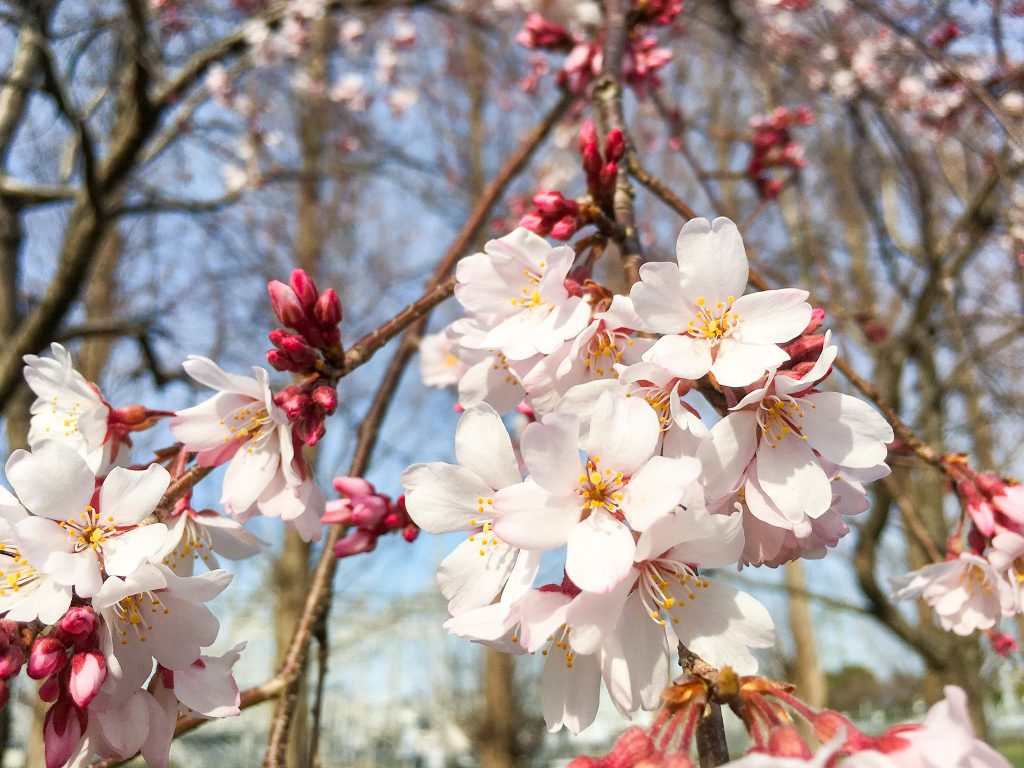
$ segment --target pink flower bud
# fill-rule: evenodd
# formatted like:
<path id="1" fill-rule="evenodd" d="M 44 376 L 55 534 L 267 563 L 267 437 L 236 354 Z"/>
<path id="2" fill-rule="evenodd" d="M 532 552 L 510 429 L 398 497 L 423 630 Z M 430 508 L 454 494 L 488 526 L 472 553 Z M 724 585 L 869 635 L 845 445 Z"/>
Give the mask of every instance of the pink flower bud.
<path id="1" fill-rule="evenodd" d="M 351 533 L 336 543 L 334 547 L 335 556 L 339 559 L 371 551 L 376 547 L 378 537 L 374 533 L 360 529 Z"/>
<path id="2" fill-rule="evenodd" d="M 654 753 L 654 746 L 650 737 L 647 732 L 637 726 L 631 726 L 625 730 L 616 742 L 612 750 L 602 761 L 602 768 L 632 768 L 637 762 L 650 756 Z"/>
<path id="3" fill-rule="evenodd" d="M 588 120 L 583 123 L 580 128 L 579 145 L 581 152 L 584 152 L 588 146 L 596 146 L 598 142 L 598 138 L 596 128 L 593 122 Z"/>
<path id="4" fill-rule="evenodd" d="M 340 300 L 332 288 L 328 288 L 318 299 L 314 309 L 314 316 L 318 324 L 325 327 L 337 326 L 341 322 L 343 315 L 343 310 Z"/>
<path id="5" fill-rule="evenodd" d="M 93 650 L 76 654 L 71 661 L 71 671 L 68 687 L 70 695 L 77 706 L 84 708 L 96 697 L 106 677 L 107 668 L 104 656 L 97 651 Z"/>
<path id="6" fill-rule="evenodd" d="M 519 221 L 517 226 L 543 236 L 547 234 L 547 225 L 545 219 L 536 212 L 531 211 L 524 215 Z"/>
<path id="7" fill-rule="evenodd" d="M 374 486 L 363 478 L 342 476 L 335 478 L 332 483 L 335 489 L 340 493 L 350 497 L 361 495 L 371 495 L 376 493 Z"/>
<path id="8" fill-rule="evenodd" d="M 315 284 L 308 274 L 303 269 L 294 269 L 290 276 L 290 286 L 296 297 L 302 309 L 305 316 L 311 316 L 315 306 L 319 297 L 319 292 Z"/>
<path id="9" fill-rule="evenodd" d="M 312 392 L 311 397 L 314 403 L 315 403 L 328 414 L 333 413 L 338 403 L 337 393 L 335 389 L 326 385 L 318 385 Z"/>
<path id="10" fill-rule="evenodd" d="M 411 543 L 417 539 L 420 532 L 419 527 L 414 524 L 410 523 L 403 528 L 402 533 L 403 538 L 406 542 Z"/>
<path id="11" fill-rule="evenodd" d="M 55 639 L 47 636 L 36 639 L 31 649 L 27 667 L 27 673 L 30 678 L 38 680 L 54 674 L 63 668 L 67 661 L 67 650 L 64 645 Z"/>
<path id="12" fill-rule="evenodd" d="M 1005 658 L 1019 649 L 1019 645 L 1013 637 L 1005 633 L 993 631 L 989 633 L 989 639 L 994 651 L 1000 656 Z"/>
<path id="13" fill-rule="evenodd" d="M 282 372 L 294 372 L 294 363 L 290 356 L 278 349 L 271 349 L 266 354 L 267 363 L 276 370 Z"/>
<path id="14" fill-rule="evenodd" d="M 38 691 L 38 695 L 41 701 L 50 703 L 56 701 L 61 691 L 61 685 L 58 677 L 54 676 L 46 679 L 40 686 Z"/>
<path id="15" fill-rule="evenodd" d="M 610 131 L 605 140 L 604 151 L 604 157 L 606 162 L 610 162 L 617 163 L 624 156 L 625 144 L 623 134 L 619 129 L 614 129 Z"/>
<path id="16" fill-rule="evenodd" d="M 276 315 L 284 325 L 295 328 L 303 324 L 306 319 L 303 309 L 296 294 L 290 287 L 279 281 L 273 280 L 267 285 L 273 309 Z"/>
<path id="17" fill-rule="evenodd" d="M 813 754 L 797 728 L 791 725 L 783 725 L 771 729 L 768 740 L 768 752 L 772 755 L 778 757 L 789 757 L 809 759 Z"/>
<path id="18" fill-rule="evenodd" d="M 0 657 L 0 679 L 7 679 L 16 675 L 20 670 L 24 662 L 24 653 L 21 647 L 16 645 L 10 645 L 7 649 Z"/>
<path id="19" fill-rule="evenodd" d="M 48 711 L 45 717 L 43 733 L 46 768 L 59 768 L 68 762 L 84 735 L 88 722 L 88 716 L 86 712 L 74 706 L 70 699 L 60 698 Z"/>
<path id="20" fill-rule="evenodd" d="M 353 509 L 350 499 L 339 499 L 326 502 L 325 511 L 321 518 L 321 523 L 325 524 L 352 525 Z"/>
<path id="21" fill-rule="evenodd" d="M 554 238 L 560 240 L 567 240 L 575 234 L 578 228 L 578 220 L 575 216 L 567 215 L 555 223 L 551 228 L 550 234 Z"/>
<path id="22" fill-rule="evenodd" d="M 294 426 L 294 431 L 297 438 L 309 446 L 314 446 L 325 433 L 325 426 L 322 418 L 316 417 L 309 417 L 296 422 Z"/>
<path id="23" fill-rule="evenodd" d="M 559 191 L 545 191 L 536 194 L 532 199 L 532 203 L 543 216 L 560 216 L 565 209 L 568 202 Z"/>

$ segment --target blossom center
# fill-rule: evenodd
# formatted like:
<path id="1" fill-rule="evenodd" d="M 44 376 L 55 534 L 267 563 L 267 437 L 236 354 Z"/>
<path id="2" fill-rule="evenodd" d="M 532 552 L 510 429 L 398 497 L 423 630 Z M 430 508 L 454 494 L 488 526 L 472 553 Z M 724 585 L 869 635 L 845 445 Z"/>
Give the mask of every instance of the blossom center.
<path id="1" fill-rule="evenodd" d="M 623 334 L 605 330 L 594 335 L 588 343 L 584 360 L 584 368 L 598 376 L 602 376 L 610 372 L 616 375 L 613 366 L 621 362 L 624 350 L 620 345 L 624 342 L 626 346 L 630 345 L 634 342 Z"/>
<path id="2" fill-rule="evenodd" d="M 118 530 L 114 523 L 114 516 L 108 516 L 106 526 L 101 520 L 98 512 L 92 505 L 87 505 L 84 512 L 80 513 L 77 518 L 73 516 L 58 523 L 74 541 L 74 553 L 82 552 L 87 549 L 98 551 L 103 543 L 112 537 L 117 535 Z"/>
<path id="3" fill-rule="evenodd" d="M 537 307 L 547 303 L 541 297 L 539 291 L 536 287 L 541 282 L 541 275 L 534 271 L 528 268 L 524 268 L 522 272 L 528 283 L 520 289 L 520 296 L 513 295 L 510 300 L 511 305 L 527 309 Z M 545 266 L 545 262 L 540 262 L 539 266 L 542 270 Z"/>
<path id="4" fill-rule="evenodd" d="M 0 560 L 5 567 L 0 569 L 0 581 L 6 584 L 6 588 L 0 588 L 0 597 L 6 597 L 8 589 L 16 594 L 22 587 L 30 583 L 38 578 L 38 573 L 21 555 L 19 550 L 14 545 L 0 543 L 0 556 L 7 558 L 13 566 L 12 571 L 5 561 Z"/>
<path id="5" fill-rule="evenodd" d="M 664 627 L 669 620 L 674 624 L 678 624 L 680 619 L 673 613 L 684 607 L 687 601 L 694 601 L 697 596 L 696 590 L 708 587 L 708 581 L 699 577 L 691 567 L 681 562 L 665 558 L 645 562 L 640 568 L 641 572 L 638 587 L 644 604 L 653 620 Z"/>
<path id="6" fill-rule="evenodd" d="M 986 594 L 992 594 L 993 590 L 992 586 L 989 582 L 988 576 L 982 568 L 972 562 L 968 567 L 961 572 L 959 579 L 960 584 L 968 594 L 973 594 L 980 589 Z"/>
<path id="7" fill-rule="evenodd" d="M 474 532 L 469 535 L 469 541 L 480 543 L 479 556 L 485 556 L 488 547 L 496 547 L 500 540 L 493 535 L 493 519 L 483 520 L 484 516 L 492 515 L 493 497 L 477 497 L 477 513 L 480 517 L 479 521 L 475 518 L 470 520 L 470 525 L 474 527 Z M 475 530 L 478 526 L 480 530 Z"/>
<path id="8" fill-rule="evenodd" d="M 697 307 L 694 320 L 689 321 L 686 334 L 698 338 L 702 338 L 712 343 L 716 343 L 731 334 L 739 324 L 739 315 L 731 310 L 736 297 L 729 296 L 725 302 L 718 300 L 712 308 L 704 297 L 698 297 L 696 301 Z"/>
<path id="9" fill-rule="evenodd" d="M 622 473 L 607 468 L 602 472 L 599 466 L 600 457 L 596 456 L 587 458 L 584 473 L 579 476 L 578 481 L 577 493 L 583 500 L 584 518 L 592 511 L 599 509 L 604 509 L 610 513 L 615 514 L 623 495 L 620 491 L 626 484 Z"/>
<path id="10" fill-rule="evenodd" d="M 574 651 L 570 649 L 568 639 L 570 632 L 570 628 L 567 624 L 563 624 L 555 633 L 547 638 L 549 646 L 541 651 L 542 656 L 546 657 L 551 653 L 558 653 L 560 652 L 565 654 L 565 664 L 567 669 L 572 669 L 575 656 Z"/>
<path id="11" fill-rule="evenodd" d="M 165 616 L 171 611 L 151 591 L 125 597 L 113 605 L 113 610 L 118 622 L 115 628 L 123 645 L 128 645 L 130 635 L 137 636 L 140 642 L 147 642 L 147 632 L 153 631 L 153 624 L 149 622 L 148 617 L 161 611 Z"/>
<path id="12" fill-rule="evenodd" d="M 230 418 L 230 423 L 226 423 L 223 418 L 220 423 L 227 426 L 230 434 L 224 440 L 228 442 L 235 440 L 252 443 L 258 446 L 267 440 L 273 433 L 274 429 L 266 429 L 267 425 L 272 423 L 272 419 L 266 407 L 262 406 L 256 408 L 248 406 L 244 406 L 233 413 Z M 252 445 L 248 452 L 252 452 Z"/>
<path id="13" fill-rule="evenodd" d="M 791 396 L 783 397 L 776 395 L 770 395 L 763 400 L 757 414 L 757 422 L 769 446 L 774 449 L 778 442 L 790 434 L 794 434 L 804 441 L 808 440 L 807 436 L 803 434 L 803 427 L 800 422 L 804 417 L 804 408 L 801 402 Z M 810 407 L 814 409 L 815 405 L 811 402 Z"/>

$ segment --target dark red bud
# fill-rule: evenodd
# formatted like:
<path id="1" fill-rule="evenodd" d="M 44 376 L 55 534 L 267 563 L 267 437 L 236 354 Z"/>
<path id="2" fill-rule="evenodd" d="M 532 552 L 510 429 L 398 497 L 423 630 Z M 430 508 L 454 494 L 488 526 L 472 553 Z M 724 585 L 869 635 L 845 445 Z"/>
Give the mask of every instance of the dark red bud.
<path id="1" fill-rule="evenodd" d="M 312 391 L 312 400 L 322 409 L 327 413 L 333 413 L 338 404 L 337 391 L 331 387 L 326 385 L 319 385 Z"/>
<path id="2" fill-rule="evenodd" d="M 319 292 L 315 284 L 309 275 L 303 269 L 294 269 L 290 276 L 290 285 L 304 313 L 307 317 L 312 315 L 315 306 L 319 297 Z"/>
<path id="3" fill-rule="evenodd" d="M 343 315 L 343 310 L 340 300 L 333 289 L 328 288 L 318 299 L 314 309 L 314 316 L 318 324 L 324 327 L 329 327 L 336 326 L 341 322 Z"/>
<path id="4" fill-rule="evenodd" d="M 624 156 L 625 144 L 623 134 L 619 129 L 612 129 L 609 133 L 605 140 L 604 155 L 606 162 L 618 162 Z"/>
<path id="5" fill-rule="evenodd" d="M 52 637 L 41 637 L 36 640 L 31 650 L 27 667 L 27 673 L 30 678 L 38 680 L 50 676 L 63 668 L 67 661 L 67 650 L 65 646 Z"/>
<path id="6" fill-rule="evenodd" d="M 290 327 L 297 327 L 303 324 L 306 319 L 305 313 L 295 293 L 290 287 L 279 281 L 273 280 L 268 285 L 268 290 L 274 312 L 283 324 Z"/>

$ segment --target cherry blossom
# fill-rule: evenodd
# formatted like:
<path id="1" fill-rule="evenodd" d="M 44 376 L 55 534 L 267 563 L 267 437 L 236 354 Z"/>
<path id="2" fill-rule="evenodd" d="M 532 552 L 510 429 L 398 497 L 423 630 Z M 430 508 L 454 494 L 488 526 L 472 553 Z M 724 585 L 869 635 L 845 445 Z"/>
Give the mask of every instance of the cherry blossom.
<path id="1" fill-rule="evenodd" d="M 320 522 L 325 500 L 300 452 L 296 451 L 290 423 L 283 409 L 276 404 L 264 370 L 255 366 L 252 378 L 224 372 L 209 359 L 194 356 L 185 361 L 184 367 L 191 377 L 219 393 L 199 405 L 178 412 L 171 422 L 171 432 L 183 443 L 186 450 L 197 452 L 200 465 L 211 466 L 228 463 L 221 501 L 228 513 L 241 521 L 258 514 L 280 518 L 295 527 L 305 541 L 318 540 L 322 534 Z"/>
<path id="2" fill-rule="evenodd" d="M 942 627 L 961 635 L 968 635 L 979 629 L 988 629 L 994 627 L 1005 612 L 1013 613 L 1013 595 L 1008 584 L 998 576 L 989 561 L 970 553 L 963 553 L 957 558 L 927 565 L 918 570 L 891 580 L 894 588 L 892 599 L 898 601 L 916 597 L 923 599 L 935 612 Z"/>
<path id="3" fill-rule="evenodd" d="M 478 342 L 480 349 L 498 350 L 512 360 L 523 360 L 538 353 L 549 354 L 559 347 L 564 340 L 575 337 L 589 322 L 590 309 L 582 297 L 570 295 L 563 284 L 574 259 L 574 252 L 568 247 L 552 247 L 540 237 L 521 227 L 502 238 L 487 242 L 483 252 L 463 258 L 457 266 L 455 295 L 464 308 L 488 326 L 488 330 Z M 469 338 L 463 338 L 462 345 L 473 343 Z"/>
<path id="4" fill-rule="evenodd" d="M 668 514 L 683 495 L 684 488 L 695 480 L 700 469 L 693 459 L 671 459 L 655 456 L 661 432 L 656 413 L 645 401 L 608 392 L 598 401 L 586 440 L 581 442 L 578 418 L 555 413 L 525 428 L 521 442 L 522 456 L 530 476 L 523 482 L 501 490 L 493 497 L 497 518 L 494 529 L 503 540 L 526 549 L 541 551 L 567 546 L 566 568 L 569 578 L 582 589 L 603 592 L 617 585 L 631 569 L 636 546 L 628 524 L 639 530 L 659 516 Z M 587 458 L 580 460 L 581 449 Z"/>
<path id="5" fill-rule="evenodd" d="M 499 490 L 521 483 L 522 477 L 509 436 L 497 412 L 488 405 L 478 405 L 463 413 L 456 432 L 456 453 L 459 463 L 454 465 L 440 462 L 414 465 L 405 470 L 401 479 L 406 495 L 406 506 L 411 517 L 422 529 L 436 534 L 468 530 L 469 536 L 442 563 L 438 572 L 438 582 L 442 592 L 449 601 L 449 613 L 456 614 L 488 604 L 500 593 L 515 567 L 528 567 L 535 570 L 540 561 L 504 542 L 495 531 L 495 496 Z"/>
<path id="6" fill-rule="evenodd" d="M 170 481 L 168 472 L 157 464 L 140 471 L 116 467 L 109 473 L 96 494 L 96 478 L 79 454 L 62 444 L 48 441 L 31 453 L 23 450 L 14 451 L 7 463 L 7 476 L 20 502 L 32 514 L 16 522 L 15 531 L 23 557 L 59 584 L 74 588 L 80 597 L 92 597 L 99 589 L 104 575 L 129 576 L 159 551 L 167 536 L 167 527 L 161 523 L 142 524 L 158 504 Z"/>
<path id="7" fill-rule="evenodd" d="M 798 336 L 812 318 L 806 290 L 786 289 L 743 295 L 748 278 L 748 264 L 740 233 L 731 220 L 719 218 L 710 223 L 705 219 L 690 219 L 681 230 L 676 244 L 677 264 L 656 261 L 641 266 L 640 280 L 629 292 L 636 312 L 648 330 L 664 334 L 644 357 L 680 377 L 694 380 L 710 372 L 722 386 L 748 386 L 789 357 L 777 346 Z"/>

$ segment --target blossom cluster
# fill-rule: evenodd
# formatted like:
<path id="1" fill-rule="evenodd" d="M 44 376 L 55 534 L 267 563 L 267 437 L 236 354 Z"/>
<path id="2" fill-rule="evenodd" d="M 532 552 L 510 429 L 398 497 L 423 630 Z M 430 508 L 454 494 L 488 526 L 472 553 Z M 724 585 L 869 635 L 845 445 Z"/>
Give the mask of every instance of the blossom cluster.
<path id="1" fill-rule="evenodd" d="M 558 83 L 575 92 L 581 92 L 592 82 L 601 76 L 603 67 L 603 32 L 595 30 L 593 23 L 600 16 L 590 11 L 590 3 L 582 3 L 564 19 L 552 19 L 535 11 L 528 15 L 516 40 L 527 49 L 566 54 L 557 77 Z M 672 51 L 659 45 L 657 38 L 645 30 L 670 25 L 681 11 L 682 3 L 678 0 L 635 0 L 631 12 L 635 17 L 633 32 L 628 36 L 622 62 L 624 80 L 641 96 L 661 84 L 657 72 L 672 60 Z"/>
<path id="2" fill-rule="evenodd" d="M 326 502 L 300 449 L 323 435 L 325 418 L 334 410 L 343 356 L 339 328 L 342 307 L 332 289 L 321 293 L 305 273 L 296 269 L 288 285 L 274 281 L 268 286 L 272 305 L 284 327 L 271 332 L 270 365 L 300 378 L 275 393 L 265 370 L 255 367 L 252 378 L 228 373 L 206 358 L 190 357 L 183 366 L 192 379 L 217 391 L 209 400 L 175 413 L 134 406 L 115 408 L 73 366 L 67 349 L 53 343 L 50 357 L 26 356 L 25 379 L 37 397 L 31 408 L 28 450 L 15 450 L 6 464 L 6 478 L 13 492 L 0 488 L 0 548 L 6 564 L 0 574 L 0 698 L 6 703 L 9 679 L 23 670 L 40 683 L 39 696 L 48 706 L 43 733 L 47 768 L 87 765 L 95 755 L 122 760 L 140 752 L 150 766 L 165 766 L 179 712 L 214 718 L 239 714 L 239 692 L 231 673 L 245 643 L 217 657 L 205 653 L 218 639 L 219 621 L 207 604 L 229 586 L 231 574 L 219 568 L 219 557 L 237 561 L 259 553 L 264 544 L 241 525 L 255 515 L 281 517 L 309 541 L 320 538 Z M 151 427 L 169 416 L 170 431 L 182 444 L 158 452 L 154 461 L 132 465 L 131 434 Z M 194 477 L 226 464 L 221 500 L 224 513 L 192 507 Z M 398 504 L 377 525 L 393 526 L 396 519 L 415 532 Z"/>
<path id="3" fill-rule="evenodd" d="M 755 116 L 749 121 L 753 134 L 751 142 L 752 149 L 746 172 L 748 177 L 754 184 L 761 199 L 772 199 L 782 191 L 783 182 L 769 173 L 773 169 L 783 168 L 800 169 L 806 165 L 803 155 L 803 147 L 792 138 L 791 127 L 812 124 L 815 117 L 809 108 L 803 107 L 792 110 L 785 107 L 779 107 L 767 116 Z"/>
<path id="4" fill-rule="evenodd" d="M 959 635 L 968 635 L 976 631 L 987 631 L 997 650 L 1003 653 L 1013 648 L 1013 640 L 997 631 L 1002 618 L 1024 613 L 1024 486 L 1012 484 L 994 475 L 974 472 L 961 462 L 955 462 L 951 470 L 960 476 L 955 486 L 962 502 L 963 517 L 947 544 L 947 560 L 930 564 L 893 580 L 894 600 L 920 598 L 931 607 L 942 627 Z"/>
<path id="5" fill-rule="evenodd" d="M 775 566 L 799 557 L 820 557 L 850 530 L 843 518 L 868 508 L 864 483 L 883 476 L 892 429 L 869 404 L 822 387 L 837 351 L 802 289 L 782 289 L 745 294 L 749 268 L 740 232 L 729 219 L 691 219 L 678 236 L 676 262 L 646 263 L 627 297 L 591 281 L 572 278 L 576 253 L 568 246 L 553 247 L 532 232 L 519 228 L 457 264 L 455 294 L 466 314 L 423 343 L 422 362 L 425 382 L 456 386 L 463 413 L 455 435 L 456 463 L 416 464 L 402 474 L 408 512 L 417 525 L 431 533 L 465 532 L 467 538 L 442 562 L 437 578 L 451 614 L 447 627 L 460 636 L 510 652 L 545 655 L 542 704 L 548 727 L 580 731 L 595 718 L 601 679 L 623 713 L 656 706 L 679 643 L 713 664 L 749 674 L 757 668 L 752 651 L 773 644 L 773 623 L 765 607 L 708 570 L 743 564 Z M 515 407 L 530 420 L 514 442 L 500 416 Z"/>

